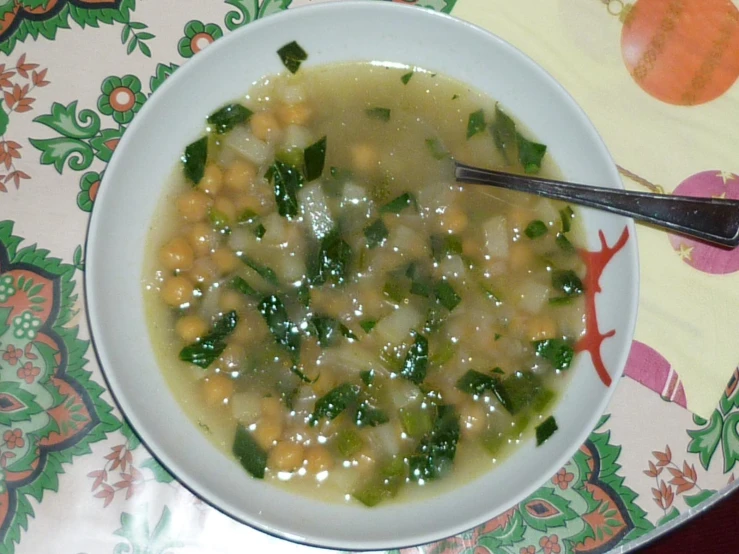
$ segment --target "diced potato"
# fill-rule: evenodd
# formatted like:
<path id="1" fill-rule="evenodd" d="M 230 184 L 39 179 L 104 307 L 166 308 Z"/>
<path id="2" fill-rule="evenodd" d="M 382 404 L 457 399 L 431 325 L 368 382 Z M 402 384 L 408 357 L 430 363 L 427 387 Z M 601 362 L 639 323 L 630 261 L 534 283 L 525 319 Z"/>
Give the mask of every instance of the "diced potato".
<path id="1" fill-rule="evenodd" d="M 531 279 L 527 279 L 519 284 L 516 288 L 514 297 L 518 306 L 525 311 L 531 314 L 535 314 L 541 311 L 550 296 L 550 287 Z"/>
<path id="2" fill-rule="evenodd" d="M 411 306 L 402 305 L 389 315 L 378 322 L 373 332 L 384 341 L 393 344 L 399 344 L 406 340 L 410 335 L 411 331 L 421 325 L 423 321 L 423 317 L 421 313 Z"/>
<path id="3" fill-rule="evenodd" d="M 299 125 L 288 125 L 285 130 L 283 142 L 284 147 L 289 148 L 295 148 L 304 149 L 311 145 L 314 141 L 311 131 L 306 127 Z"/>
<path id="4" fill-rule="evenodd" d="M 507 258 L 509 254 L 509 237 L 506 216 L 498 215 L 490 218 L 484 223 L 483 227 L 485 238 L 485 247 L 489 255 L 498 258 Z"/>
<path id="5" fill-rule="evenodd" d="M 261 412 L 261 396 L 257 393 L 252 391 L 238 392 L 231 398 L 230 402 L 232 415 L 236 419 L 243 425 L 248 426 L 255 422 L 259 419 Z"/>
<path id="6" fill-rule="evenodd" d="M 236 127 L 225 136 L 224 143 L 225 146 L 237 152 L 257 165 L 261 165 L 265 163 L 274 156 L 274 149 L 267 142 L 257 139 L 246 127 Z"/>
<path id="7" fill-rule="evenodd" d="M 302 213 L 314 238 L 320 240 L 330 232 L 334 226 L 334 221 L 323 190 L 319 183 L 315 183 L 306 186 L 299 191 L 298 196 Z"/>

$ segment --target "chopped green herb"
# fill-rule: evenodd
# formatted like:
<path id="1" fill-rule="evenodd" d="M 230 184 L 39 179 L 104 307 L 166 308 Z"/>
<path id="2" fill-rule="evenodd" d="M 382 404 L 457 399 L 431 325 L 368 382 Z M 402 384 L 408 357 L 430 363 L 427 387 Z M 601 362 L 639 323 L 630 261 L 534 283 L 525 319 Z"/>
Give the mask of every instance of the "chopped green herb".
<path id="1" fill-rule="evenodd" d="M 490 131 L 493 137 L 494 143 L 499 152 L 503 155 L 504 159 L 508 164 L 512 163 L 514 153 L 516 146 L 516 131 L 515 122 L 496 104 L 494 121 L 490 127 Z"/>
<path id="2" fill-rule="evenodd" d="M 431 432 L 434 423 L 433 414 L 433 406 L 431 405 L 424 407 L 421 405 L 416 405 L 409 408 L 401 408 L 400 415 L 401 425 L 405 433 L 412 438 L 420 438 Z"/>
<path id="3" fill-rule="evenodd" d="M 308 55 L 296 41 L 292 41 L 278 49 L 277 53 L 285 67 L 293 74 L 297 72 L 303 61 L 307 59 Z"/>
<path id="4" fill-rule="evenodd" d="M 548 227 L 543 221 L 539 220 L 532 220 L 527 226 L 524 232 L 529 239 L 536 239 L 542 237 L 548 233 Z"/>
<path id="5" fill-rule="evenodd" d="M 285 348 L 291 356 L 294 363 L 297 364 L 300 353 L 301 337 L 298 327 L 290 321 L 284 303 L 276 296 L 272 295 L 264 298 L 258 305 L 258 310 L 267 324 L 269 330 L 276 342 Z"/>
<path id="6" fill-rule="evenodd" d="M 570 206 L 569 206 L 559 211 L 560 215 L 562 224 L 562 232 L 565 233 L 571 231 L 571 223 L 575 216 L 574 212 Z"/>
<path id="7" fill-rule="evenodd" d="M 284 164 L 298 168 L 303 167 L 304 163 L 304 152 L 303 148 L 291 147 L 282 148 L 276 152 L 275 157 L 276 160 Z"/>
<path id="8" fill-rule="evenodd" d="M 366 401 L 363 401 L 360 405 L 357 411 L 356 418 L 356 424 L 360 427 L 368 426 L 371 427 L 375 427 L 389 422 L 389 416 L 383 411 L 373 407 Z"/>
<path id="9" fill-rule="evenodd" d="M 247 296 L 258 296 L 259 294 L 256 290 L 247 283 L 243 278 L 239 276 L 235 276 L 230 283 L 231 287 L 241 293 Z"/>
<path id="10" fill-rule="evenodd" d="M 303 186 L 303 178 L 298 169 L 294 166 L 276 160 L 267 172 L 266 177 L 273 183 L 275 198 L 277 205 L 279 214 L 284 217 L 293 217 L 297 216 L 299 212 L 297 196 L 297 192 Z"/>
<path id="11" fill-rule="evenodd" d="M 456 345 L 450 341 L 446 341 L 438 350 L 435 350 L 429 361 L 432 366 L 439 366 L 444 364 L 453 358 L 457 350 Z"/>
<path id="12" fill-rule="evenodd" d="M 254 232 L 255 236 L 259 239 L 261 239 L 264 235 L 266 233 L 266 229 L 263 224 L 260 223 L 255 227 Z"/>
<path id="13" fill-rule="evenodd" d="M 486 297 L 494 302 L 497 306 L 501 306 L 502 302 L 500 295 L 496 292 L 484 284 L 479 285 Z"/>
<path id="14" fill-rule="evenodd" d="M 318 341 L 321 346 L 326 347 L 334 345 L 341 336 L 354 340 L 358 340 L 355 334 L 337 319 L 327 316 L 313 316 L 310 321 L 315 330 Z"/>
<path id="15" fill-rule="evenodd" d="M 568 343 L 561 339 L 546 339 L 548 340 L 536 341 L 532 343 L 535 349 L 536 354 L 548 361 L 553 365 L 555 369 L 564 370 L 569 369 L 574 356 L 574 349 Z"/>
<path id="16" fill-rule="evenodd" d="M 327 144 L 327 137 L 325 136 L 315 143 L 307 147 L 304 152 L 305 174 L 306 181 L 311 181 L 318 178 L 322 175 L 324 168 Z"/>
<path id="17" fill-rule="evenodd" d="M 246 209 L 238 216 L 237 221 L 240 224 L 251 223 L 259 216 L 255 212 L 249 209 Z"/>
<path id="18" fill-rule="evenodd" d="M 423 336 L 417 333 L 415 342 L 410 348 L 407 353 L 400 374 L 403 377 L 418 385 L 422 383 L 425 379 L 428 366 L 428 340 Z"/>
<path id="19" fill-rule="evenodd" d="M 405 481 L 406 471 L 405 463 L 402 457 L 396 457 L 379 471 L 376 477 L 371 480 L 370 483 L 357 492 L 353 493 L 354 497 L 363 504 L 369 507 L 373 507 L 385 500 L 391 499 L 396 496 L 399 489 Z"/>
<path id="20" fill-rule="evenodd" d="M 370 118 L 379 120 L 385 122 L 389 122 L 391 115 L 391 110 L 386 108 L 378 107 L 366 109 L 365 114 Z"/>
<path id="21" fill-rule="evenodd" d="M 328 282 L 332 282 L 337 285 L 342 285 L 348 277 L 349 269 L 353 253 L 351 247 L 341 237 L 338 231 L 334 230 L 323 238 L 320 245 L 317 257 L 313 262 L 312 266 L 309 271 L 312 283 L 316 285 L 320 285 Z"/>
<path id="22" fill-rule="evenodd" d="M 565 253 L 572 253 L 576 251 L 575 247 L 567 238 L 564 233 L 559 233 L 556 237 L 555 242 L 558 247 Z"/>
<path id="23" fill-rule="evenodd" d="M 232 448 L 233 454 L 246 471 L 256 478 L 260 479 L 264 478 L 267 462 L 268 454 L 259 445 L 253 437 L 247 428 L 242 425 L 238 425 L 235 436 Z"/>
<path id="24" fill-rule="evenodd" d="M 571 270 L 556 270 L 552 272 L 551 280 L 554 289 L 561 292 L 566 296 L 576 296 L 581 295 L 584 291 L 584 287 L 582 282 L 575 272 Z"/>
<path id="25" fill-rule="evenodd" d="M 211 365 L 222 353 L 225 349 L 226 345 L 225 339 L 235 330 L 239 317 L 235 311 L 230 311 L 217 320 L 210 333 L 199 339 L 199 341 L 186 346 L 180 351 L 179 356 L 180 360 L 194 364 L 204 369 Z"/>
<path id="26" fill-rule="evenodd" d="M 432 304 L 428 309 L 425 323 L 423 329 L 427 333 L 431 333 L 440 329 L 448 316 L 449 312 L 438 304 Z"/>
<path id="27" fill-rule="evenodd" d="M 461 391 L 468 394 L 481 396 L 488 391 L 492 391 L 495 389 L 497 379 L 495 378 L 475 370 L 468 370 L 464 375 L 457 380 L 456 384 L 456 388 Z"/>
<path id="28" fill-rule="evenodd" d="M 536 427 L 536 436 L 537 446 L 539 446 L 551 437 L 558 429 L 558 427 L 555 419 L 553 416 L 549 416 L 546 420 Z"/>
<path id="29" fill-rule="evenodd" d="M 569 297 L 565 296 L 566 297 L 557 297 L 549 298 L 547 302 L 551 305 L 556 306 L 568 305 L 572 303 L 573 297 Z"/>
<path id="30" fill-rule="evenodd" d="M 460 255 L 463 253 L 463 247 L 461 238 L 456 235 L 450 235 L 432 235 L 430 239 L 431 243 L 432 255 L 434 260 L 438 262 L 449 256 Z"/>
<path id="31" fill-rule="evenodd" d="M 388 279 L 383 288 L 383 294 L 390 298 L 393 302 L 400 303 L 408 297 L 409 289 L 406 282 L 402 279 L 398 277 Z"/>
<path id="32" fill-rule="evenodd" d="M 313 413 L 311 416 L 311 425 L 315 425 L 321 418 L 334 419 L 351 405 L 355 403 L 358 397 L 360 391 L 360 387 L 356 385 L 352 385 L 348 383 L 344 383 L 334 388 L 325 395 L 316 401 Z"/>
<path id="33" fill-rule="evenodd" d="M 376 320 L 365 320 L 361 322 L 360 321 L 360 326 L 366 333 L 370 333 L 375 326 L 376 326 L 377 322 Z"/>
<path id="34" fill-rule="evenodd" d="M 380 213 L 393 213 L 397 214 L 406 208 L 416 203 L 415 197 L 410 193 L 405 192 L 380 208 Z"/>
<path id="35" fill-rule="evenodd" d="M 306 281 L 302 281 L 300 285 L 297 290 L 298 300 L 304 307 L 309 308 L 311 301 L 311 297 L 310 286 Z"/>
<path id="36" fill-rule="evenodd" d="M 430 286 L 426 283 L 418 281 L 412 281 L 410 287 L 410 293 L 419 296 L 427 298 L 430 294 L 431 290 L 430 291 Z"/>
<path id="37" fill-rule="evenodd" d="M 454 100 L 458 99 L 459 97 L 459 95 L 458 94 L 454 94 L 451 99 Z"/>
<path id="38" fill-rule="evenodd" d="M 342 429 L 338 434 L 336 438 L 336 443 L 337 449 L 342 456 L 346 458 L 350 458 L 359 452 L 365 444 L 358 432 L 352 429 Z"/>
<path id="39" fill-rule="evenodd" d="M 203 177 L 207 160 L 208 146 L 208 137 L 206 136 L 192 143 L 186 147 L 182 160 L 184 167 L 184 173 L 187 179 L 197 186 Z"/>
<path id="40" fill-rule="evenodd" d="M 211 209 L 208 216 L 210 221 L 212 225 L 219 233 L 223 235 L 228 235 L 232 233 L 231 229 L 229 225 L 228 217 L 224 213 L 214 209 Z"/>
<path id="41" fill-rule="evenodd" d="M 432 157 L 437 160 L 440 160 L 450 156 L 449 152 L 446 149 L 438 138 L 429 138 L 424 141 Z"/>
<path id="42" fill-rule="evenodd" d="M 375 374 L 375 370 L 365 370 L 360 372 L 360 378 L 365 385 L 370 386 L 374 382 Z"/>
<path id="43" fill-rule="evenodd" d="M 378 218 L 375 222 L 364 228 L 364 235 L 366 239 L 368 248 L 374 248 L 381 245 L 389 237 L 389 232 L 386 226 L 382 220 Z"/>
<path id="44" fill-rule="evenodd" d="M 507 411 L 513 415 L 517 414 L 526 408 L 530 407 L 547 389 L 544 388 L 541 378 L 537 375 L 531 372 L 517 372 L 504 379 L 500 384 L 499 390 L 494 391 L 498 399 Z"/>
<path id="45" fill-rule="evenodd" d="M 256 261 L 242 253 L 237 253 L 237 257 L 246 265 L 255 271 L 259 276 L 272 285 L 277 286 L 280 284 L 276 273 L 270 268 Z"/>
<path id="46" fill-rule="evenodd" d="M 526 173 L 531 174 L 537 174 L 541 168 L 542 161 L 547 149 L 546 145 L 541 144 L 528 140 L 519 133 L 517 133 L 517 142 L 518 146 L 519 160 Z"/>
<path id="47" fill-rule="evenodd" d="M 438 415 L 431 432 L 426 435 L 418 446 L 414 454 L 409 457 L 409 464 L 410 478 L 414 480 L 429 480 L 441 477 L 451 469 L 456 452 L 460 431 L 458 416 L 454 407 L 449 405 L 440 405 L 438 409 Z"/>
<path id="48" fill-rule="evenodd" d="M 481 109 L 469 114 L 467 129 L 466 138 L 469 139 L 475 135 L 485 130 L 486 125 L 484 113 L 485 112 Z"/>
<path id="49" fill-rule="evenodd" d="M 501 375 L 505 375 L 505 373 L 502 368 L 498 367 L 496 367 L 491 370 L 491 373 Z M 500 338 L 501 335 L 497 334 L 496 335 L 496 341 L 499 337 Z"/>
<path id="50" fill-rule="evenodd" d="M 440 281 L 435 288 L 435 294 L 438 301 L 447 309 L 451 311 L 460 303 L 462 299 L 456 292 L 452 286 L 446 281 Z"/>
<path id="51" fill-rule="evenodd" d="M 414 74 L 413 71 L 411 71 L 401 76 L 401 80 L 404 85 L 407 85 L 409 81 L 410 81 Z"/>
<path id="52" fill-rule="evenodd" d="M 217 134 L 223 134 L 231 130 L 237 125 L 245 123 L 251 116 L 254 112 L 240 104 L 233 103 L 225 106 L 211 114 L 207 120 L 210 123 Z"/>

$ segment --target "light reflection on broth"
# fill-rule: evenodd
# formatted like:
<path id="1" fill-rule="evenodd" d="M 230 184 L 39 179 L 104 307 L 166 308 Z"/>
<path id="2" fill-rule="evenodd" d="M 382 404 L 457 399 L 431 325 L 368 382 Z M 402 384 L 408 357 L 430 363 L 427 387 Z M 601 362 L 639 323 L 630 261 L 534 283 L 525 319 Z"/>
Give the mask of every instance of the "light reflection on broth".
<path id="1" fill-rule="evenodd" d="M 574 342 L 584 333 L 583 264 L 577 253 L 577 219 L 565 205 L 508 191 L 454 184 L 451 157 L 476 166 L 537 172 L 541 152 L 492 100 L 455 81 L 426 71 L 366 64 L 348 64 L 301 70 L 298 74 L 266 78 L 248 93 L 241 107 L 219 112 L 211 120 L 209 137 L 198 144 L 207 150 L 207 165 L 197 167 L 198 148 L 188 148 L 185 173 L 181 165 L 172 177 L 153 223 L 144 287 L 152 339 L 163 373 L 184 410 L 221 450 L 237 457 L 250 474 L 326 500 L 375 503 L 417 497 L 480 475 L 491 468 L 545 421 L 565 380 Z M 556 177 L 556 166 L 544 154 L 540 174 Z M 319 178 L 309 179 L 324 164 Z"/>

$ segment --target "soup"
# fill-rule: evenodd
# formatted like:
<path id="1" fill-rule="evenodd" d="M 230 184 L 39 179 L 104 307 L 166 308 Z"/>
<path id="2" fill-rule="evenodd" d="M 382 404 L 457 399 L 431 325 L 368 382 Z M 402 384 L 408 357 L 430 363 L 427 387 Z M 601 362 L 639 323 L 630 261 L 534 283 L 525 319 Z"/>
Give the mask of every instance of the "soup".
<path id="1" fill-rule="evenodd" d="M 211 114 L 204 136 L 186 148 L 153 225 L 144 293 L 159 361 L 175 396 L 200 428 L 250 474 L 324 499 L 373 505 L 396 498 L 410 498 L 482 474 L 531 434 L 541 444 L 557 429 L 550 413 L 571 366 L 574 342 L 584 333 L 583 262 L 577 251 L 577 219 L 570 207 L 532 196 L 454 182 L 452 159 L 479 166 L 554 176 L 556 168 L 545 152 L 495 101 L 451 79 L 420 69 L 366 63 L 311 68 L 263 79 L 242 99 Z"/>

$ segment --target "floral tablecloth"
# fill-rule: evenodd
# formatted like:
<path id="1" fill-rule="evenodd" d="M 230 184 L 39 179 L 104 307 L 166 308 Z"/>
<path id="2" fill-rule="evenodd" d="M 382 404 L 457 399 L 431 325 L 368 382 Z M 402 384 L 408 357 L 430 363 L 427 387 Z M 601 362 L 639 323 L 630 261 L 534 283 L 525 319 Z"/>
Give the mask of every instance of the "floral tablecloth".
<path id="1" fill-rule="evenodd" d="M 146 100 L 171 73 L 211 42 L 257 18 L 313 2 L 299 0 L 0 0 L 0 385 L 0 554 L 55 552 L 68 554 L 302 552 L 313 550 L 267 536 L 235 522 L 198 500 L 169 475 L 140 443 L 107 392 L 91 346 L 82 293 L 85 230 L 107 164 L 125 130 Z M 736 330 L 738 253 L 723 252 L 640 227 L 644 286 L 639 327 L 625 374 L 601 423 L 569 463 L 520 505 L 476 529 L 437 544 L 408 549 L 403 554 L 624 552 L 663 532 L 733 490 L 739 452 L 739 371 L 730 376 L 739 359 L 737 348 L 714 338 Z M 739 9 L 730 0 L 637 0 L 633 5 L 617 0 L 418 0 L 420 6 L 458 15 L 492 29 L 539 61 L 571 91 L 603 133 L 629 187 L 739 198 L 737 75 L 739 71 Z M 724 303 L 709 316 L 689 302 L 691 296 Z M 706 380 L 714 386 L 702 388 L 694 359 L 715 369 Z M 684 318 L 673 321 L 674 295 L 685 297 Z M 633 125 L 627 140 L 613 130 L 619 119 Z M 670 34 L 680 31 L 681 45 L 670 43 Z M 687 77 L 670 69 L 692 67 Z M 725 389 L 717 404 L 716 383 Z"/>

